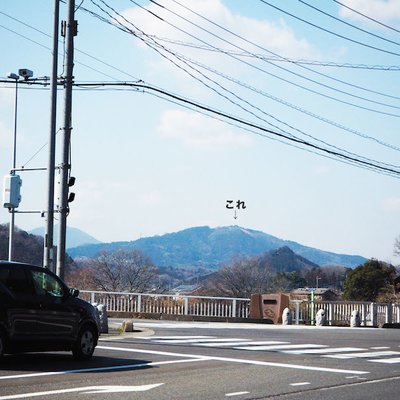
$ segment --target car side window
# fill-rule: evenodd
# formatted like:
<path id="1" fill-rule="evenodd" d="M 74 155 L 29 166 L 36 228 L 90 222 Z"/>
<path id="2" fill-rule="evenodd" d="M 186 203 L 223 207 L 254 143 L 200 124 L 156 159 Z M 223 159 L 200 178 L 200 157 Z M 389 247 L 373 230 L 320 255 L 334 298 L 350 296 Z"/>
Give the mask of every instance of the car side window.
<path id="1" fill-rule="evenodd" d="M 36 294 L 41 295 L 49 295 L 55 297 L 63 297 L 65 293 L 64 294 L 64 289 L 62 285 L 56 278 L 49 274 L 44 271 L 32 271 L 32 276 L 36 293 Z"/>
<path id="2" fill-rule="evenodd" d="M 0 277 L 1 283 L 6 287 L 12 292 L 18 294 L 33 294 L 32 288 L 24 269 L 22 269 L 15 267 L 10 268 L 6 268 L 1 270 Z"/>

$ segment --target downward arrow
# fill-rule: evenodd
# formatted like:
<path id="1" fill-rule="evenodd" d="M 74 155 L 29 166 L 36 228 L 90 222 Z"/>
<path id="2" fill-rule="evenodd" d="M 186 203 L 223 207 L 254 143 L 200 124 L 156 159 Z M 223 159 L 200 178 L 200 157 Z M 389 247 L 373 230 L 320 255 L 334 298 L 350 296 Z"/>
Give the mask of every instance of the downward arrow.
<path id="1" fill-rule="evenodd" d="M 237 216 L 237 211 L 235 208 L 234 215 L 234 219 L 235 219 L 239 218 Z"/>

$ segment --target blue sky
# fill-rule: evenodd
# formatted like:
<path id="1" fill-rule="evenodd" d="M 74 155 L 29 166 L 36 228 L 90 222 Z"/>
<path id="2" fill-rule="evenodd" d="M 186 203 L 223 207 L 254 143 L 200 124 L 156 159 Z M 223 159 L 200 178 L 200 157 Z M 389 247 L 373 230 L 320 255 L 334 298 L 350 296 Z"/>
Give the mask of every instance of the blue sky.
<path id="1" fill-rule="evenodd" d="M 400 3 L 396 1 L 370 0 L 341 0 L 343 4 L 380 22 L 376 23 L 331 0 L 321 2 L 307 1 L 159 0 L 162 7 L 144 0 L 130 1 L 84 0 L 75 15 L 80 29 L 75 41 L 76 50 L 74 74 L 76 83 L 100 82 L 141 81 L 278 133 L 295 136 L 316 145 L 344 151 L 383 163 L 399 165 L 400 67 Z M 398 178 L 340 162 L 308 147 L 296 148 L 291 141 L 255 129 L 245 130 L 173 102 L 151 91 L 74 88 L 73 99 L 72 172 L 76 180 L 68 223 L 104 241 L 129 240 L 176 231 L 193 226 L 208 225 L 212 227 L 236 224 L 324 250 L 366 256 L 394 262 L 393 243 L 399 234 L 400 198 Z M 38 77 L 50 74 L 53 1 L 3 0 L 0 7 L 1 77 L 28 67 Z M 18 95 L 18 126 L 17 165 L 29 168 L 47 166 L 50 91 L 21 86 Z M 0 84 L 0 172 L 6 176 L 12 164 L 12 141 L 15 93 L 13 84 Z M 22 172 L 23 180 L 21 210 L 43 210 L 46 206 L 46 173 L 42 172 Z M 28 230 L 46 224 L 39 214 L 17 214 L 16 226 Z M 245 201 L 246 209 L 237 210 L 238 218 L 225 206 L 228 199 Z M 136 32 L 133 36 L 88 14 L 84 7 L 123 28 Z M 62 127 L 63 93 L 59 90 L 57 128 Z M 0 209 L 0 222 L 8 223 L 8 211 Z M 66 19 L 65 5 L 61 4 L 61 18 Z M 58 74 L 62 74 L 62 55 Z"/>

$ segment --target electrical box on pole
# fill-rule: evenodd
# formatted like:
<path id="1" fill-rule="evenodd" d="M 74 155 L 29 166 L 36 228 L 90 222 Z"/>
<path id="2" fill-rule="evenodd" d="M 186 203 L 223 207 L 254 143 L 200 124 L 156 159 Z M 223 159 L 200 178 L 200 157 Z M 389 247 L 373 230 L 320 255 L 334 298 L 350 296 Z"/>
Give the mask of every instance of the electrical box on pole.
<path id="1" fill-rule="evenodd" d="M 10 174 L 5 176 L 4 177 L 3 203 L 3 208 L 13 209 L 18 207 L 20 203 L 21 199 L 20 189 L 22 185 L 22 181 L 19 175 Z"/>

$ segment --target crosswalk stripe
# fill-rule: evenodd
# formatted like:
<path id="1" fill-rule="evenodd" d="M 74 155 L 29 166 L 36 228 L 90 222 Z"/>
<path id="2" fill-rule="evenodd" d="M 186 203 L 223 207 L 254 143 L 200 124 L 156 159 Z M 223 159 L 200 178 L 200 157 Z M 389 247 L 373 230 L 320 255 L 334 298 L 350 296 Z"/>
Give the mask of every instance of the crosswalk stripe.
<path id="1" fill-rule="evenodd" d="M 251 346 L 239 347 L 235 347 L 235 349 L 248 350 L 255 350 L 260 351 L 262 350 L 267 351 L 271 351 L 296 349 L 319 348 L 329 347 L 325 345 L 309 344 L 296 344 L 294 345 L 288 344 L 286 345 L 282 345 L 260 346 Z"/>
<path id="2" fill-rule="evenodd" d="M 288 342 L 272 340 L 250 340 L 243 338 L 220 338 L 213 336 L 203 336 L 199 335 L 195 336 L 184 336 L 156 336 L 140 337 L 140 339 L 151 340 L 154 342 L 166 344 L 188 344 L 206 347 L 230 347 L 234 349 L 256 351 L 275 351 L 287 354 L 300 355 L 319 355 L 322 357 L 338 359 L 369 358 L 368 362 L 373 362 L 391 364 L 400 363 L 400 352 L 396 351 L 368 351 L 364 348 L 348 347 L 329 347 L 328 345 L 312 344 L 292 344 Z M 373 350 L 388 349 L 391 347 L 380 347 L 376 346 L 368 349 Z M 396 356 L 398 357 L 382 358 L 378 359 L 378 357 L 387 357 L 390 356 Z"/>
<path id="3" fill-rule="evenodd" d="M 195 339 L 200 339 L 211 338 L 215 338 L 215 336 L 148 336 L 144 337 L 139 337 L 140 339 L 151 340 L 174 340 Z"/>
<path id="4" fill-rule="evenodd" d="M 360 351 L 364 351 L 367 349 L 363 348 L 344 347 L 342 348 L 329 348 L 315 349 L 293 350 L 286 350 L 282 351 L 283 353 L 290 354 L 321 354 L 336 353 Z"/>
<path id="5" fill-rule="evenodd" d="M 379 352 L 375 352 L 355 353 L 340 354 L 332 355 L 325 355 L 324 357 L 340 359 L 361 358 L 369 358 L 380 357 L 385 356 L 396 355 L 400 354 L 400 352 L 392 351 L 383 351 Z"/>
<path id="6" fill-rule="evenodd" d="M 180 344 L 193 344 L 208 343 L 210 342 L 214 343 L 230 341 L 235 341 L 236 344 L 240 344 L 242 340 L 240 339 L 232 339 L 226 338 L 228 339 L 216 338 L 204 338 L 202 339 L 172 339 L 154 340 L 158 343 Z M 243 339 L 243 341 L 247 340 L 248 339 Z"/>
<path id="7" fill-rule="evenodd" d="M 400 357 L 394 357 L 396 358 L 380 359 L 374 359 L 368 360 L 366 361 L 373 362 L 382 363 L 391 364 L 400 363 Z"/>
<path id="8" fill-rule="evenodd" d="M 291 342 L 273 341 L 247 341 L 238 343 L 233 341 L 225 341 L 227 342 L 215 343 L 199 343 L 200 346 L 211 347 L 216 347 L 214 346 L 222 347 L 235 346 L 239 344 L 242 346 L 247 345 L 255 346 L 264 345 L 285 344 L 289 343 Z"/>

